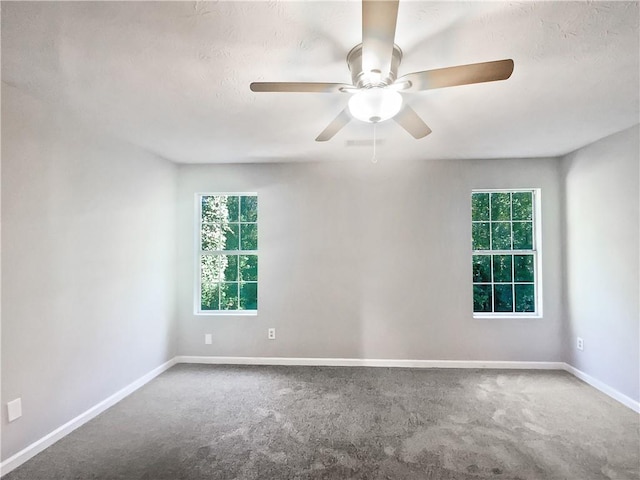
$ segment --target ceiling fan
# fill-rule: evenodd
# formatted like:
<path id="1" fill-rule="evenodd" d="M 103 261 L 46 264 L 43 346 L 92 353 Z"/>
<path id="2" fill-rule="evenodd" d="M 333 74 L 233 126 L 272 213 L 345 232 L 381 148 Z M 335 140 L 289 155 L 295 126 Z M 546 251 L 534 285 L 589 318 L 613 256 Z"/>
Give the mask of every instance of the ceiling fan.
<path id="1" fill-rule="evenodd" d="M 252 82 L 249 89 L 256 92 L 352 93 L 348 105 L 317 137 L 316 141 L 327 141 L 354 118 L 371 123 L 378 123 L 392 118 L 417 140 L 426 136 L 432 131 L 411 107 L 405 102 L 400 92 L 414 92 L 446 87 L 495 81 L 508 79 L 514 70 L 514 61 L 509 59 L 457 66 L 410 73 L 398 78 L 397 71 L 402 59 L 402 51 L 394 42 L 399 0 L 362 0 L 362 43 L 354 47 L 347 55 L 347 63 L 351 72 L 352 84 L 304 82 Z"/>

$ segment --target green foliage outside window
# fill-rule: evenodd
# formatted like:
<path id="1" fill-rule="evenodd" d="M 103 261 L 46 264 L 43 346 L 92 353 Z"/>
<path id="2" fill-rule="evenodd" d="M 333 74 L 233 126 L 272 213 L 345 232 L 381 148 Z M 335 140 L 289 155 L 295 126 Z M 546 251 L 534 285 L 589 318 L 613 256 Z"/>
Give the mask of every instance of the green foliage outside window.
<path id="1" fill-rule="evenodd" d="M 498 192 L 472 192 L 472 247 L 473 251 L 472 266 L 474 313 L 532 313 L 536 311 L 536 287 L 534 231 L 534 200 L 533 191 L 502 191 Z"/>
<path id="2" fill-rule="evenodd" d="M 253 195 L 201 195 L 200 216 L 200 311 L 257 310 L 258 251 L 258 230 L 257 226 L 258 212 L 257 196 Z"/>

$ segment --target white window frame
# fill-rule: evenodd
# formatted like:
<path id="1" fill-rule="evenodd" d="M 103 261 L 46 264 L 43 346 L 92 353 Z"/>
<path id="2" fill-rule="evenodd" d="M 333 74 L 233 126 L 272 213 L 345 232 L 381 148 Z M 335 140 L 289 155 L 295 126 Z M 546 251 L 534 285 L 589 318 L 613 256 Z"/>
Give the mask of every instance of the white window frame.
<path id="1" fill-rule="evenodd" d="M 195 207 L 194 209 L 196 218 L 194 224 L 194 292 L 193 296 L 194 302 L 194 314 L 200 316 L 256 316 L 259 310 L 201 310 L 201 256 L 207 252 L 201 249 L 202 245 L 201 232 L 202 234 L 202 197 L 209 196 L 258 196 L 257 192 L 197 192 L 195 195 Z M 254 255 L 258 255 L 258 250 L 231 250 L 223 252 L 232 255 L 239 255 L 243 254 Z M 258 205 L 258 220 L 255 224 L 259 225 L 259 202 Z M 259 272 L 257 281 L 259 287 Z M 258 295 L 260 289 L 258 287 Z"/>
<path id="2" fill-rule="evenodd" d="M 471 250 L 471 260 L 476 255 L 514 255 L 525 254 L 534 256 L 534 290 L 535 312 L 473 312 L 473 281 L 471 282 L 472 296 L 472 308 L 473 318 L 485 319 L 490 318 L 543 318 L 542 259 L 542 239 L 541 216 L 541 188 L 501 188 L 499 189 L 472 189 L 470 199 L 474 193 L 508 193 L 531 192 L 533 197 L 532 205 L 533 235 L 533 248 L 529 250 Z M 494 282 L 489 282 L 492 289 L 492 308 L 495 308 Z M 484 222 L 471 220 L 470 225 Z M 514 277 L 514 264 L 512 260 L 512 280 Z M 490 227 L 490 245 L 492 245 L 492 231 Z M 491 199 L 488 207 L 491 212 Z M 513 247 L 513 234 L 510 242 Z M 508 222 L 513 224 L 513 219 Z M 515 296 L 512 301 L 515 303 Z M 515 285 L 515 281 L 510 282 Z"/>

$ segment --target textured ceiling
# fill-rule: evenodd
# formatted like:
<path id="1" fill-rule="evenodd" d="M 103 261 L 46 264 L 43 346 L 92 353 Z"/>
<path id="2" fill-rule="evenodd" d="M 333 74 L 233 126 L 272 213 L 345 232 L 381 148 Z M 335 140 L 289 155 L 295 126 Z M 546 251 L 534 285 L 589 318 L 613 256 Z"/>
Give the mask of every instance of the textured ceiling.
<path id="1" fill-rule="evenodd" d="M 60 111 L 109 134 L 178 162 L 197 163 L 333 160 L 371 157 L 373 127 L 353 121 L 328 142 L 320 144 L 313 139 L 347 104 L 348 94 L 254 93 L 249 90 L 250 81 L 304 81 L 351 82 L 345 59 L 347 52 L 361 40 L 360 2 L 218 2 L 2 2 L 2 83 L 21 89 Z M 378 157 L 400 159 L 488 158 L 551 156 L 563 154 L 639 122 L 639 14 L 637 2 L 428 2 L 400 0 L 396 41 L 405 54 L 398 73 L 509 58 L 516 62 L 510 80 L 406 94 L 405 99 L 434 131 L 422 140 L 414 140 L 392 120 L 377 125 Z"/>

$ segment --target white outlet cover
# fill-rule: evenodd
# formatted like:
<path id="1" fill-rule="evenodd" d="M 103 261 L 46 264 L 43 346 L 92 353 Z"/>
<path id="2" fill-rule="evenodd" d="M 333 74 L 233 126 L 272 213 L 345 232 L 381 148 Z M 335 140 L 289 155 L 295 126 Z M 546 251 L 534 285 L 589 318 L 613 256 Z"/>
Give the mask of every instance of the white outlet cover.
<path id="1" fill-rule="evenodd" d="M 21 417 L 22 415 L 21 398 L 19 398 L 14 400 L 7 403 L 8 421 L 11 422 Z"/>
<path id="2" fill-rule="evenodd" d="M 582 338 L 581 337 L 577 337 L 577 349 L 579 350 L 583 350 L 584 348 L 584 343 Z"/>
<path id="3" fill-rule="evenodd" d="M 268 331 L 268 339 L 275 339 L 276 335 L 275 332 L 275 328 L 269 328 Z"/>
<path id="4" fill-rule="evenodd" d="M 205 344 L 212 344 L 212 334 L 205 334 Z"/>

